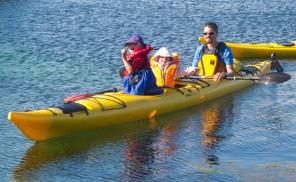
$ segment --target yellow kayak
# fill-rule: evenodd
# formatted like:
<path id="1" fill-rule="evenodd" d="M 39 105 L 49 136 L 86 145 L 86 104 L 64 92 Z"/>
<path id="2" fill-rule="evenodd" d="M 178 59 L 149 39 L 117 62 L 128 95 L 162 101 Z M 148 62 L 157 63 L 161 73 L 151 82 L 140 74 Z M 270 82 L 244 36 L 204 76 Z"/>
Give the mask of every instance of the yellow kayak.
<path id="1" fill-rule="evenodd" d="M 284 44 L 276 43 L 243 43 L 225 42 L 228 47 L 230 47 L 235 58 L 239 59 L 246 58 L 269 58 L 272 53 L 276 53 L 278 59 L 279 58 L 296 58 L 296 41 L 289 41 L 291 42 L 283 43 Z M 206 43 L 203 37 L 199 37 L 198 41 L 202 44 Z"/>
<path id="2" fill-rule="evenodd" d="M 244 58 L 268 58 L 272 53 L 276 53 L 277 57 L 280 58 L 296 58 L 296 44 L 295 42 L 291 42 L 286 44 L 270 43 L 239 43 L 225 42 L 227 46 L 229 46 L 231 49 L 233 53 L 235 58 L 239 59 Z"/>
<path id="3" fill-rule="evenodd" d="M 230 93 L 235 92 L 254 83 L 254 80 L 224 80 L 217 82 L 210 80 L 188 78 L 177 81 L 176 88 L 164 88 L 164 94 L 160 95 L 146 96 L 128 95 L 120 91 L 94 95 L 90 97 L 65 104 L 59 107 L 52 107 L 38 110 L 21 112 L 9 112 L 8 119 L 14 123 L 29 139 L 36 141 L 42 141 L 61 136 L 68 135 L 79 132 L 94 130 L 99 128 L 116 125 L 139 120 L 151 118 L 156 116 L 199 104 Z M 252 65 L 245 66 L 250 72 L 243 78 L 252 78 L 252 76 L 259 76 L 268 73 L 271 68 L 271 61 L 262 61 Z"/>

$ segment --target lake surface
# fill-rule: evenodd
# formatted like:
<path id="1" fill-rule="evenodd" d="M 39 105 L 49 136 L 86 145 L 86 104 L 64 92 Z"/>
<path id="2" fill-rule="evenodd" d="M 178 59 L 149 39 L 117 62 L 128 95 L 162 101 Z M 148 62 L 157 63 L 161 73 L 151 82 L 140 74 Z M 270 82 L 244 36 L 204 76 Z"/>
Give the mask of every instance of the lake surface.
<path id="1" fill-rule="evenodd" d="M 197 44 L 197 37 L 201 35 L 202 25 L 209 20 L 217 22 L 220 28 L 220 40 L 243 42 L 279 42 L 296 39 L 296 0 L 272 0 L 231 1 L 229 0 L 189 1 L 124 0 L 120 1 L 110 0 L 97 1 L 93 0 L 0 0 L 0 119 L 0 181 L 180 181 L 295 181 L 296 177 L 296 77 L 296 60 L 280 60 L 286 72 L 292 76 L 291 80 L 279 85 L 255 85 L 236 93 L 201 105 L 158 117 L 150 121 L 146 120 L 75 136 L 60 138 L 52 141 L 35 143 L 29 140 L 11 123 L 7 119 L 7 112 L 47 107 L 61 102 L 63 97 L 76 93 L 94 92 L 121 85 L 117 72 L 122 65 L 120 58 L 120 50 L 129 35 L 136 33 L 141 34 L 146 42 L 157 48 L 165 46 L 180 53 L 182 65 L 190 65 Z M 243 62 L 258 61 L 256 59 Z"/>

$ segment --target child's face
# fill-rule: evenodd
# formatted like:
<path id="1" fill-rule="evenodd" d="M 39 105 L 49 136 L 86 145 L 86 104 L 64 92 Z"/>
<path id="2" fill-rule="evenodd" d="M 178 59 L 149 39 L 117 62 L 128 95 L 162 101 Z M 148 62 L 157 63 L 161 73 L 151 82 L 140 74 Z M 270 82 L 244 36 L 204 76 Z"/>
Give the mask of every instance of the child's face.
<path id="1" fill-rule="evenodd" d="M 137 48 L 140 48 L 140 43 L 130 43 L 126 46 L 131 50 L 133 50 Z"/>
<path id="2" fill-rule="evenodd" d="M 171 60 L 171 58 L 169 57 L 165 57 L 159 56 L 158 61 L 162 66 L 164 66 L 170 62 Z"/>

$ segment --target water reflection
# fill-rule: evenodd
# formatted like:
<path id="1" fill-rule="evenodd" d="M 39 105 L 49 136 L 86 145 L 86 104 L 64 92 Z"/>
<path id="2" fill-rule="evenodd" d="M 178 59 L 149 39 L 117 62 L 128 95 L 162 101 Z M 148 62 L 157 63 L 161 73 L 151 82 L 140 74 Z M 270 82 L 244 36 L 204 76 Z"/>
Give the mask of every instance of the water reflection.
<path id="1" fill-rule="evenodd" d="M 142 121 L 119 126 L 118 127 L 102 129 L 96 132 L 82 134 L 78 136 L 66 137 L 45 142 L 35 143 L 26 153 L 19 165 L 17 165 L 13 173 L 13 177 L 18 181 L 36 180 L 36 176 L 43 176 L 42 171 L 47 170 L 56 170 L 47 168 L 53 165 L 57 168 L 64 168 L 63 165 L 67 165 L 67 160 L 73 160 L 78 158 L 79 162 L 83 162 L 91 158 L 95 165 L 105 161 L 102 159 L 111 158 L 115 158 L 116 162 L 107 167 L 101 165 L 93 167 L 98 170 L 102 170 L 102 179 L 108 178 L 117 179 L 124 181 L 139 181 L 148 180 L 153 178 L 167 175 L 172 168 L 184 167 L 189 170 L 194 170 L 189 161 L 193 163 L 198 162 L 204 157 L 208 166 L 220 164 L 216 152 L 222 140 L 229 135 L 229 126 L 232 122 L 234 105 L 232 96 L 223 98 L 200 106 L 173 113 L 147 121 Z M 111 176 L 105 176 L 104 170 L 111 170 L 109 169 L 118 171 Z M 115 150 L 118 151 L 118 156 L 111 153 Z M 188 175 L 180 171 L 181 175 Z M 197 148 L 200 152 L 194 152 Z M 184 149 L 184 146 L 189 148 Z M 75 171 L 69 171 L 75 173 Z"/>
<path id="2" fill-rule="evenodd" d="M 143 121 L 142 123 L 141 121 L 134 127 L 128 125 L 110 128 L 102 129 L 96 132 L 91 132 L 69 137 L 64 137 L 43 142 L 36 142 L 26 153 L 22 159 L 19 165 L 17 165 L 13 173 L 13 177 L 18 181 L 26 181 L 31 179 L 30 177 L 32 173 L 36 173 L 43 167 L 49 164 L 59 161 L 63 161 L 68 158 L 72 158 L 79 155 L 79 158 L 87 158 L 87 152 L 94 148 L 99 148 L 105 145 L 115 143 L 125 138 L 127 134 L 137 133 L 147 128 L 147 122 Z"/>
<path id="3" fill-rule="evenodd" d="M 159 119 L 153 118 L 149 120 L 150 124 L 150 128 L 144 133 L 142 133 L 138 136 L 129 137 L 126 142 L 125 151 L 125 159 L 124 164 L 125 168 L 124 173 L 122 176 L 122 181 L 142 181 L 151 174 L 156 172 L 155 164 L 163 161 L 169 156 L 173 154 L 176 150 L 176 143 L 174 140 L 174 135 L 179 123 L 178 121 L 167 120 L 164 118 Z M 166 120 L 163 123 L 162 120 Z"/>
<path id="4" fill-rule="evenodd" d="M 229 96 L 224 99 L 217 102 L 212 102 L 205 107 L 202 108 L 200 112 L 201 116 L 201 132 L 203 136 L 202 142 L 204 147 L 204 151 L 206 162 L 210 165 L 219 165 L 219 158 L 215 155 L 215 151 L 219 145 L 222 140 L 225 139 L 226 135 L 229 135 L 229 132 L 226 131 L 230 129 L 231 122 L 232 124 L 234 114 L 233 113 L 234 105 L 233 100 L 233 96 Z"/>
<path id="5" fill-rule="evenodd" d="M 188 171 L 197 166 L 198 171 L 212 171 L 207 169 L 207 167 L 198 164 L 199 158 L 204 157 L 207 166 L 211 167 L 211 166 L 219 164 L 219 159 L 217 155 L 217 150 L 220 143 L 230 135 L 230 127 L 233 121 L 234 111 L 234 100 L 233 96 L 227 96 L 227 97 L 207 103 L 198 107 L 192 108 L 163 117 L 156 118 L 150 121 L 150 129 L 136 136 L 131 136 L 126 140 L 124 162 L 124 172 L 121 178 L 124 181 L 142 181 L 148 179 L 153 175 L 157 174 L 157 176 L 166 175 L 164 172 L 172 167 L 181 167 L 177 165 L 182 165 L 183 169 L 188 167 Z M 200 149 L 204 156 L 199 156 L 198 153 L 192 151 L 197 148 Z M 190 128 L 196 128 L 199 134 L 203 137 L 199 138 L 200 135 L 195 135 Z M 196 114 L 196 119 L 192 122 L 185 122 L 191 119 Z M 176 153 L 183 155 L 184 156 L 175 156 Z M 188 175 L 180 171 L 180 175 Z M 184 145 L 191 148 L 183 149 Z M 196 141 L 201 141 L 201 144 L 200 144 Z"/>
<path id="6" fill-rule="evenodd" d="M 125 160 L 124 164 L 125 168 L 123 177 L 124 181 L 135 181 L 139 180 L 140 181 L 143 177 L 148 175 L 152 173 L 152 168 L 155 158 L 155 149 L 153 146 L 153 144 L 156 140 L 158 134 L 157 130 L 150 130 L 146 133 L 138 137 L 131 137 L 126 140 L 126 143 L 124 155 Z"/>
<path id="7" fill-rule="evenodd" d="M 162 156 L 170 155 L 176 148 L 174 142 L 170 140 L 175 128 L 178 128 L 179 119 L 172 122 L 160 122 L 155 119 L 151 119 L 150 121 L 141 121 L 116 127 L 103 129 L 96 132 L 91 132 L 69 137 L 64 137 L 43 142 L 37 142 L 30 148 L 29 148 L 19 164 L 15 168 L 12 175 L 16 181 L 27 181 L 36 180 L 34 176 L 42 175 L 42 168 L 47 168 L 50 164 L 58 165 L 62 165 L 61 162 L 77 157 L 82 160 L 86 160 L 90 154 L 89 150 L 97 149 L 93 151 L 101 150 L 109 144 L 120 143 L 124 143 L 125 147 L 122 150 L 120 144 L 115 147 L 123 151 L 123 158 L 118 161 L 123 160 L 124 168 L 122 172 L 122 180 L 134 181 L 138 179 L 142 179 L 153 172 L 152 165 L 153 167 L 156 155 L 163 153 Z M 102 154 L 107 158 L 109 154 Z"/>
<path id="8" fill-rule="evenodd" d="M 159 137 L 158 144 L 158 148 L 165 157 L 172 155 L 176 150 L 177 149 L 176 140 L 175 142 L 176 138 L 177 129 L 179 129 L 175 123 L 169 122 L 162 128 L 162 132 L 160 136 Z"/>

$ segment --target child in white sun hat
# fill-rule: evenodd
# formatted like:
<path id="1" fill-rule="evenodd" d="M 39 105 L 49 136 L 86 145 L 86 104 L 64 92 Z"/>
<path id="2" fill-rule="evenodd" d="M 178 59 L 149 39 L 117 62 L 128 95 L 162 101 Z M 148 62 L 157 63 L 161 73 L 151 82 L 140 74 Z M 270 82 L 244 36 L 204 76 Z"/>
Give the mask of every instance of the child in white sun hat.
<path id="1" fill-rule="evenodd" d="M 160 87 L 169 87 L 174 88 L 175 86 L 175 79 L 186 75 L 186 73 L 181 71 L 180 72 L 179 58 L 179 54 L 175 52 L 171 52 L 165 47 L 161 47 L 152 57 L 150 61 L 152 70 L 156 78 L 157 86 Z"/>

